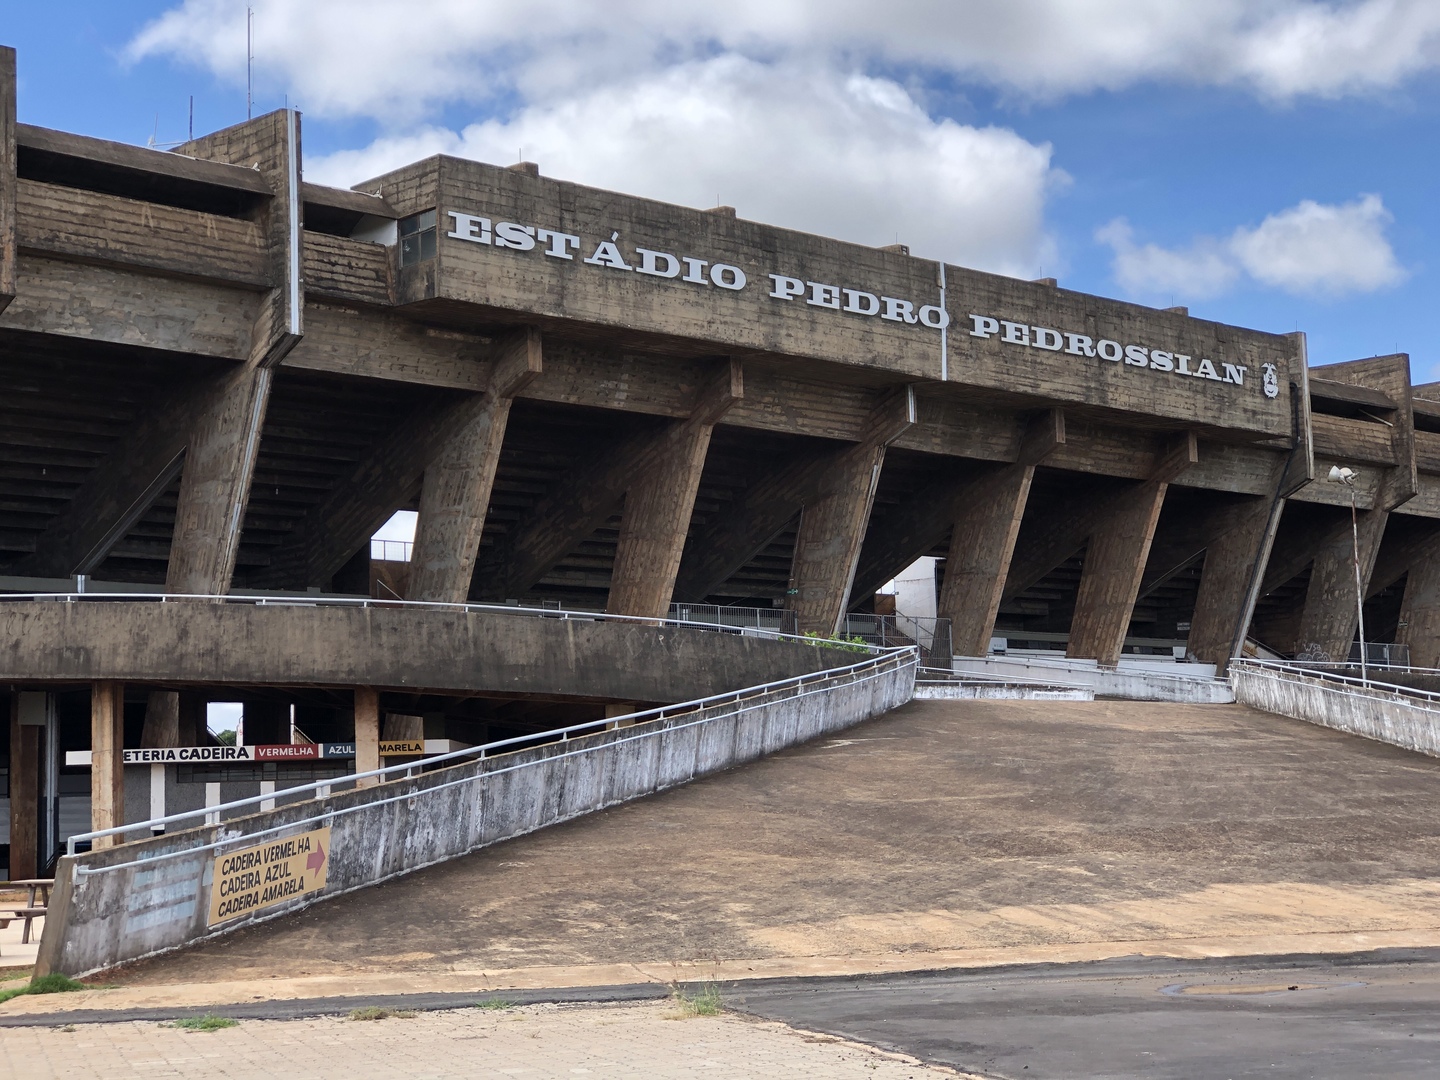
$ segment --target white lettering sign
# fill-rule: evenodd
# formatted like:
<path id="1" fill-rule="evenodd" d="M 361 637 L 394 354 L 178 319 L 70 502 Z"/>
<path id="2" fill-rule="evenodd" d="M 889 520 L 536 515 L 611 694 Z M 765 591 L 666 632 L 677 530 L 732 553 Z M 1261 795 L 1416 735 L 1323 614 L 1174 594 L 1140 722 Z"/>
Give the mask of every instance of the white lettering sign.
<path id="1" fill-rule="evenodd" d="M 580 262 L 600 269 L 632 273 L 736 292 L 746 290 L 750 278 L 741 266 L 639 246 L 623 248 L 618 231 L 592 245 L 579 236 L 537 226 L 452 210 L 447 212 L 453 224 L 446 236 L 451 239 L 523 252 L 539 252 L 545 256 L 575 262 L 577 252 L 583 253 Z M 802 299 L 806 305 L 844 313 L 944 331 L 951 319 L 943 306 L 930 304 L 917 306 L 914 300 L 881 295 L 837 284 L 818 282 L 772 273 L 769 298 L 784 301 Z"/>
<path id="2" fill-rule="evenodd" d="M 1222 362 L 1218 365 L 1207 357 L 1195 362 L 1192 355 L 1158 349 L 1141 344 L 1124 343 L 1111 339 L 1095 339 L 1090 336 L 983 315 L 971 314 L 969 336 L 982 339 L 998 338 L 1002 343 L 1087 358 L 1097 358 L 1126 366 L 1198 378 L 1244 387 L 1248 366 Z M 1270 398 L 1278 396 L 1278 381 L 1273 364 L 1264 364 L 1264 394 Z"/>

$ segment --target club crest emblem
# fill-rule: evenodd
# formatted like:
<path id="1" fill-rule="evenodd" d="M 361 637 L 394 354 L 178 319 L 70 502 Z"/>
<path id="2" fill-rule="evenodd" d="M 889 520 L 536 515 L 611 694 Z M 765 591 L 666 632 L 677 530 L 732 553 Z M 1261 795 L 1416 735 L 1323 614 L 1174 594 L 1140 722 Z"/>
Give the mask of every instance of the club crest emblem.
<path id="1" fill-rule="evenodd" d="M 1263 376 L 1263 391 L 1266 397 L 1273 399 L 1279 395 L 1279 385 L 1276 366 L 1270 363 L 1262 364 Z"/>

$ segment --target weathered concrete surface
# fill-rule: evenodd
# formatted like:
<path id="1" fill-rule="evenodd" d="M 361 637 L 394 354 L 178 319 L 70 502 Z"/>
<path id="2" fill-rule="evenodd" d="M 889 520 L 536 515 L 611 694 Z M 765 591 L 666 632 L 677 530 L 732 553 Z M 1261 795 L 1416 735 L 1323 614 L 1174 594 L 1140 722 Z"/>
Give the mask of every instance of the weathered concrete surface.
<path id="1" fill-rule="evenodd" d="M 1440 943 L 1440 761 L 1242 707 L 1103 702 L 939 701 L 914 703 L 844 735 L 529 837 L 120 974 L 128 989 L 97 993 L 164 998 L 167 984 L 190 983 L 196 993 L 289 996 L 511 985 L 553 986 L 691 977 L 879 971 L 1157 953 L 1180 956 L 1333 951 Z"/>
<path id="2" fill-rule="evenodd" d="M 1230 676 L 1237 700 L 1256 708 L 1387 743 L 1440 758 L 1440 703 L 1384 688 L 1343 683 L 1293 670 L 1239 662 L 1232 666 Z"/>
<path id="3" fill-rule="evenodd" d="M 0 682 L 120 680 L 130 682 L 353 686 L 567 696 L 647 702 L 685 701 L 852 663 L 856 654 L 823 649 L 796 642 L 610 620 L 579 620 L 453 609 L 190 602 L 0 602 Z"/>
<path id="4" fill-rule="evenodd" d="M 336 897 L 569 819 L 688 782 L 878 716 L 911 699 L 916 659 L 914 652 L 885 655 L 838 672 L 721 700 L 700 708 L 464 763 L 376 786 L 373 778 L 363 787 L 323 798 L 291 803 L 274 810 L 65 858 L 60 863 L 35 970 L 83 975 L 244 927 L 248 923 Z M 331 831 L 315 846 L 327 879 L 323 889 L 210 923 L 209 916 L 224 897 L 220 859 L 234 852 L 324 827 Z M 294 885 L 296 877 L 256 873 L 254 889 Z"/>
<path id="5" fill-rule="evenodd" d="M 1122 699 L 1197 704 L 1224 704 L 1234 701 L 1234 693 L 1227 680 L 1215 678 L 1215 665 L 1187 663 L 1183 664 L 1122 658 L 1116 667 L 1105 667 L 1084 658 L 1044 659 L 1022 654 L 953 658 L 953 670 L 961 676 L 968 673 L 1011 680 L 1090 688 L 1095 695 Z"/>

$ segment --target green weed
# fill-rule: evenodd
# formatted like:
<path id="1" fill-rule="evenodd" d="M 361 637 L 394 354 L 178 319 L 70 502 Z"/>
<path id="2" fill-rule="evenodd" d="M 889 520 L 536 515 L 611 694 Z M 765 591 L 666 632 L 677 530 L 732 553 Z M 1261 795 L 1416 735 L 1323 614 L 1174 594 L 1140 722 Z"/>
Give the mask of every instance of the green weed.
<path id="1" fill-rule="evenodd" d="M 374 1021 L 395 1018 L 407 1019 L 413 1018 L 418 1014 L 413 1010 L 394 1010 L 382 1007 L 371 1006 L 354 1009 L 349 1014 L 348 1019 L 352 1021 Z"/>
<path id="2" fill-rule="evenodd" d="M 238 1026 L 238 1020 L 213 1014 L 206 1014 L 198 1017 L 187 1017 L 175 1020 L 171 1026 L 182 1030 L 207 1032 L 229 1028 Z"/>
<path id="3" fill-rule="evenodd" d="M 713 982 L 706 982 L 698 990 L 688 991 L 678 983 L 672 984 L 672 999 L 683 1017 L 712 1016 L 718 1015 L 724 1010 L 719 986 Z"/>
<path id="4" fill-rule="evenodd" d="M 43 994 L 79 991 L 91 988 L 62 974 L 54 973 L 34 979 L 24 986 L 0 991 L 0 1004 L 23 994 Z"/>

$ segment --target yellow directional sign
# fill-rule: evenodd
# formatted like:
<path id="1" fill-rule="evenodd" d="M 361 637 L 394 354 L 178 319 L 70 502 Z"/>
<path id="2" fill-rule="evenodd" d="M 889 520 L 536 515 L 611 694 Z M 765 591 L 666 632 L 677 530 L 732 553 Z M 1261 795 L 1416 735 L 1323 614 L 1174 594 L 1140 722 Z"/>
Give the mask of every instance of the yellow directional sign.
<path id="1" fill-rule="evenodd" d="M 325 889 L 330 851 L 330 831 L 327 827 L 271 841 L 259 846 L 225 853 L 214 860 L 208 925 L 214 925 L 307 894 Z"/>
<path id="2" fill-rule="evenodd" d="M 423 740 L 398 740 L 380 741 L 379 746 L 379 751 L 382 756 L 422 756 L 425 752 L 425 744 Z"/>

